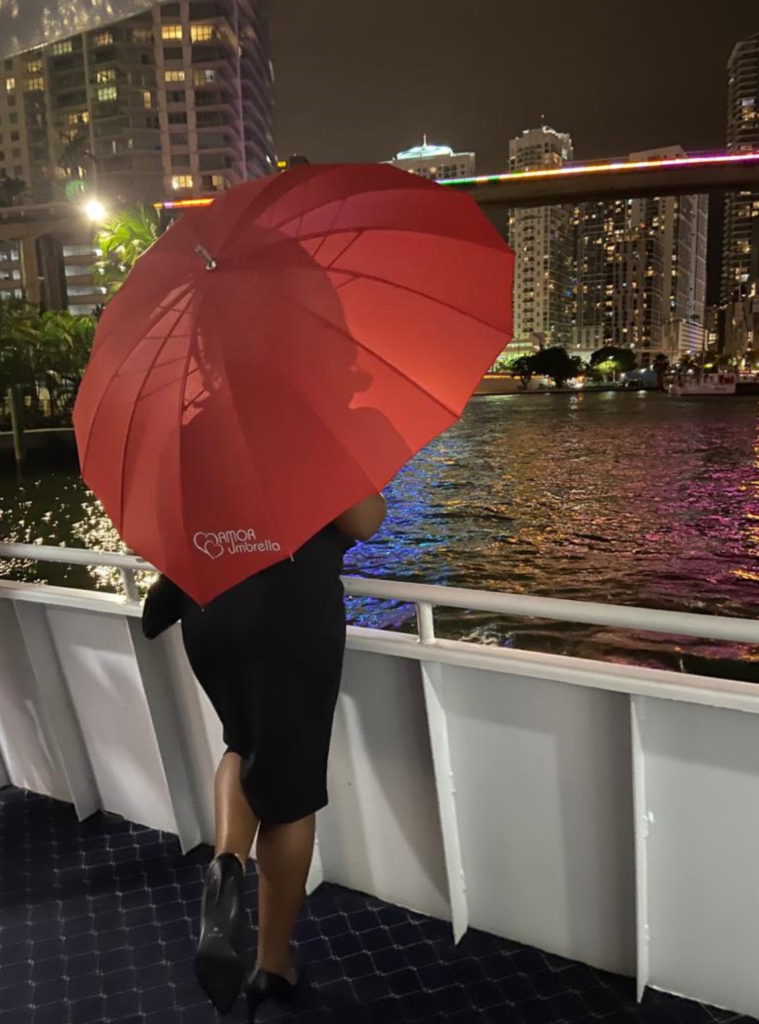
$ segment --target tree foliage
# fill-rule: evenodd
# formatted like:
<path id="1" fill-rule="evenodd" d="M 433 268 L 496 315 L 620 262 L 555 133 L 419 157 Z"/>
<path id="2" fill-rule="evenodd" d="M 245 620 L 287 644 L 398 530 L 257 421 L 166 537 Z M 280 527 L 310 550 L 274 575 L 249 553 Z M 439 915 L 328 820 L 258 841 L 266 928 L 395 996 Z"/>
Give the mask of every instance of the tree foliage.
<path id="1" fill-rule="evenodd" d="M 46 393 L 49 406 L 48 413 L 68 419 L 91 352 L 97 322 L 90 316 L 74 315 L 68 312 L 41 311 L 20 298 L 0 301 L 0 390 L 3 396 L 11 388 L 18 390 L 27 400 L 33 412 L 41 414 L 42 394 Z"/>
<path id="2" fill-rule="evenodd" d="M 533 356 L 521 356 L 511 361 L 509 369 L 511 373 L 519 377 L 522 386 L 526 391 L 529 386 L 531 380 L 535 373 L 532 362 Z"/>
<path id="3" fill-rule="evenodd" d="M 612 346 L 605 346 L 591 354 L 590 366 L 609 375 L 613 375 L 630 372 L 636 368 L 636 356 L 633 350 L 628 348 Z"/>
<path id="4" fill-rule="evenodd" d="M 140 204 L 120 212 L 108 220 L 97 234 L 95 244 L 101 251 L 102 255 L 95 266 L 101 275 L 100 280 L 108 289 L 108 294 L 113 295 L 121 286 L 139 257 L 160 237 L 163 227 L 158 213 L 153 207 Z"/>
<path id="5" fill-rule="evenodd" d="M 0 207 L 7 207 L 20 205 L 25 198 L 28 190 L 26 182 L 20 178 L 4 176 L 0 178 Z"/>
<path id="6" fill-rule="evenodd" d="M 553 379 L 557 387 L 562 387 L 568 380 L 582 372 L 582 361 L 577 357 L 571 357 L 563 346 L 551 346 L 537 352 L 529 358 L 533 373 L 547 376 Z"/>

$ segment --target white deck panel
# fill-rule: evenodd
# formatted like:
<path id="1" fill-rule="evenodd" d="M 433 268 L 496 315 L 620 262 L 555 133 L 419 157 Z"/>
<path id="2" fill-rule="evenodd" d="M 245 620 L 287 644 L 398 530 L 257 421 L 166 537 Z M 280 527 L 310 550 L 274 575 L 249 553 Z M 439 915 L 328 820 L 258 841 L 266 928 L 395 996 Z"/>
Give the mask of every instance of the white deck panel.
<path id="1" fill-rule="evenodd" d="M 319 830 L 322 861 L 325 879 L 440 918 L 451 919 L 432 761 L 419 663 L 348 650 L 336 717 L 330 764 L 330 806 L 320 815 Z"/>
<path id="2" fill-rule="evenodd" d="M 647 913 L 649 925 L 650 985 L 700 1001 L 757 1016 L 759 1012 L 759 792 L 759 719 L 752 715 L 638 698 L 640 732 L 645 761 L 645 785 L 649 824 L 647 843 Z"/>
<path id="3" fill-rule="evenodd" d="M 443 702 L 447 715 L 471 926 L 622 974 L 635 973 L 634 857 L 629 705 L 626 696 L 526 678 L 444 667 Z"/>

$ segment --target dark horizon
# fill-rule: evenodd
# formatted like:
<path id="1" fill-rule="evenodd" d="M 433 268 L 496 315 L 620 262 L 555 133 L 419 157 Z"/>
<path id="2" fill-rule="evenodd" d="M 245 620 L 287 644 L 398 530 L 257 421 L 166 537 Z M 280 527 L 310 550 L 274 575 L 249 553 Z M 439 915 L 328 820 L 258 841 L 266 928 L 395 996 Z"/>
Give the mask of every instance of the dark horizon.
<path id="1" fill-rule="evenodd" d="M 422 135 L 460 151 L 475 150 L 480 172 L 497 172 L 508 168 L 508 139 L 542 121 L 573 136 L 577 159 L 627 155 L 633 151 L 677 144 L 693 151 L 725 148 L 727 61 L 735 44 L 759 29 L 759 15 L 749 16 L 745 0 L 722 0 L 717 17 L 707 0 L 670 0 L 666 5 L 644 0 L 633 7 L 618 0 L 583 0 L 558 12 L 550 0 L 504 4 L 494 0 L 415 0 L 385 0 L 380 4 L 357 3 L 353 0 L 323 0 L 318 4 L 303 4 L 301 0 L 272 0 L 276 140 L 280 157 L 301 153 L 318 162 L 379 161 L 420 142 Z"/>

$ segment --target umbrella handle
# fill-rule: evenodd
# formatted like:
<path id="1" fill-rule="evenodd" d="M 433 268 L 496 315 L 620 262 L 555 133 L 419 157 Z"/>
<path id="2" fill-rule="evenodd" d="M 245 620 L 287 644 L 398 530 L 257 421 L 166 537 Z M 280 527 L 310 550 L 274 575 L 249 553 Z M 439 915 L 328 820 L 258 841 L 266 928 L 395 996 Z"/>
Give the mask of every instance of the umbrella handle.
<path id="1" fill-rule="evenodd" d="M 195 247 L 195 251 L 206 260 L 206 271 L 212 271 L 216 269 L 218 264 L 214 257 L 210 253 L 202 244 L 197 244 Z"/>

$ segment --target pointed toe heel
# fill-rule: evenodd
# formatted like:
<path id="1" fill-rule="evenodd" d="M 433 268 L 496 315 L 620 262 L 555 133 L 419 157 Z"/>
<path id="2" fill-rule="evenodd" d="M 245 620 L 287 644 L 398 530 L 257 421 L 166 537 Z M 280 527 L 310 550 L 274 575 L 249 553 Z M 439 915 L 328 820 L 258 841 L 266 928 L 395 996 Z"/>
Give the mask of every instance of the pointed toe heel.
<path id="1" fill-rule="evenodd" d="M 205 880 L 201 904 L 201 932 L 194 963 L 196 978 L 206 994 L 219 1012 L 226 1013 L 231 1009 L 240 992 L 244 978 L 244 965 L 241 955 L 241 942 L 244 923 L 244 869 L 233 854 L 221 854 L 210 863 Z"/>
<path id="2" fill-rule="evenodd" d="M 295 999 L 301 988 L 300 981 L 294 985 L 282 976 L 261 970 L 254 969 L 246 979 L 244 987 L 248 1011 L 249 1024 L 256 1024 L 256 1016 L 258 1009 L 266 1003 L 271 1002 L 282 1004 L 289 1004 Z"/>

